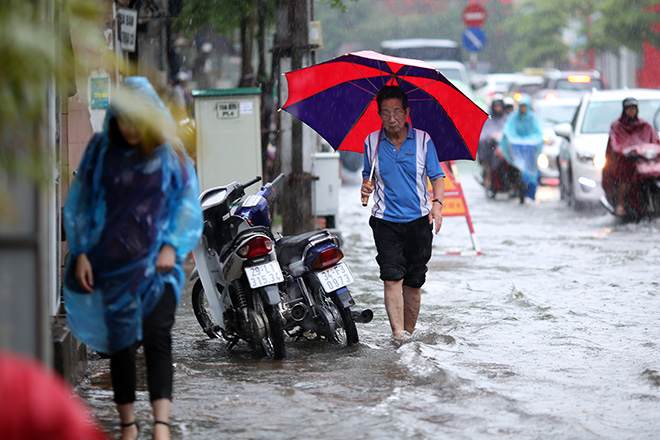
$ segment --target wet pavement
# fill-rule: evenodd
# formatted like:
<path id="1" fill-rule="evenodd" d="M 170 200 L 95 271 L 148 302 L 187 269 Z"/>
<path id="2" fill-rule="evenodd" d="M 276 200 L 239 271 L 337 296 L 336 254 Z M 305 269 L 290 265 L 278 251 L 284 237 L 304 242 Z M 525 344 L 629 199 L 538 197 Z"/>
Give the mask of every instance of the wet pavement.
<path id="1" fill-rule="evenodd" d="M 502 195 L 490 201 L 472 177 L 475 166 L 464 162 L 458 168 L 482 255 L 446 255 L 447 251 L 472 248 L 465 217 L 447 217 L 434 243 L 434 252 L 423 293 L 419 324 L 411 341 L 396 349 L 386 349 L 390 331 L 382 300 L 382 291 L 368 219 L 369 209 L 360 207 L 358 186 L 345 186 L 341 188 L 338 227 L 344 242 L 343 250 L 356 278 L 351 290 L 359 306 L 373 308 L 374 321 L 357 325 L 362 343 L 347 349 L 319 342 L 289 343 L 286 361 L 263 360 L 242 346 L 228 352 L 221 341 L 206 339 L 193 316 L 190 300 L 190 284 L 186 286 L 174 330 L 175 392 L 172 414 L 172 437 L 183 439 L 494 439 L 655 439 L 660 428 L 660 358 L 658 343 L 658 308 L 660 285 L 656 273 L 660 263 L 659 222 L 621 223 L 601 209 L 574 213 L 559 200 L 557 188 L 540 187 L 537 200 L 523 205 Z M 108 361 L 92 358 L 89 378 L 77 388 L 105 429 L 115 437 L 119 433 L 109 382 Z M 142 385 L 136 405 L 144 439 L 151 434 L 148 396 Z"/>

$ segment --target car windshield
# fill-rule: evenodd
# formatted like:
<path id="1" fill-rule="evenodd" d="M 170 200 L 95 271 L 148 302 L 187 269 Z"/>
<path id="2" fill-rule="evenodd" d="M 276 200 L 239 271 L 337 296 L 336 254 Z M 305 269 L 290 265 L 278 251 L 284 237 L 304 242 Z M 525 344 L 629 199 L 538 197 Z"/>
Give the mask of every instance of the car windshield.
<path id="1" fill-rule="evenodd" d="M 436 69 L 445 77 L 449 80 L 452 81 L 456 80 L 463 81 L 464 79 L 461 74 L 460 70 L 456 68 L 452 68 L 442 67 Z"/>
<path id="2" fill-rule="evenodd" d="M 461 50 L 455 43 L 448 43 L 446 47 L 438 46 L 420 46 L 416 47 L 412 46 L 406 47 L 383 47 L 382 50 L 384 54 L 392 56 L 425 60 L 449 60 L 462 61 Z"/>
<path id="3" fill-rule="evenodd" d="M 622 115 L 622 100 L 615 101 L 593 101 L 589 102 L 583 120 L 581 127 L 581 132 L 587 134 L 608 134 L 612 123 Z M 643 119 L 650 123 L 654 120 L 654 116 L 660 107 L 660 99 L 654 99 L 652 100 L 639 100 L 639 118 Z"/>
<path id="4" fill-rule="evenodd" d="M 562 123 L 571 122 L 578 104 L 564 104 L 566 105 L 539 106 L 535 110 L 540 122 L 544 126 L 553 126 Z"/>
<path id="5" fill-rule="evenodd" d="M 577 79 L 572 79 L 570 77 L 566 79 L 558 79 L 556 85 L 556 89 L 560 90 L 571 91 L 589 91 L 594 88 L 599 90 L 602 89 L 602 82 L 598 79 L 585 77 L 585 79 L 581 79 L 581 77 Z"/>

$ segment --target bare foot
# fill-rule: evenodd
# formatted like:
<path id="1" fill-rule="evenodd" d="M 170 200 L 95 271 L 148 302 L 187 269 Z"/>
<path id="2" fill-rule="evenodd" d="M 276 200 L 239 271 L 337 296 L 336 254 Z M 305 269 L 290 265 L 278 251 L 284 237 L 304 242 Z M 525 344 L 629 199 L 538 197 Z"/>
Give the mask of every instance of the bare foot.
<path id="1" fill-rule="evenodd" d="M 623 205 L 617 205 L 615 212 L 617 216 L 622 216 L 626 215 L 626 211 Z"/>

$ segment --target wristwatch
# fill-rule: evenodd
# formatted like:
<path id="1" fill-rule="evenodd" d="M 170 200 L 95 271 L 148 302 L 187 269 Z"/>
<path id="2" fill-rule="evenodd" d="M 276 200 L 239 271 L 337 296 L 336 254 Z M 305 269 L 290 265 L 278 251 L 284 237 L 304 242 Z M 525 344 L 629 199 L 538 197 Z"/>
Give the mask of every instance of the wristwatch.
<path id="1" fill-rule="evenodd" d="M 440 200 L 436 198 L 437 199 L 432 199 L 432 203 L 438 202 L 436 203 L 438 203 L 442 206 L 443 206 L 443 202 Z"/>

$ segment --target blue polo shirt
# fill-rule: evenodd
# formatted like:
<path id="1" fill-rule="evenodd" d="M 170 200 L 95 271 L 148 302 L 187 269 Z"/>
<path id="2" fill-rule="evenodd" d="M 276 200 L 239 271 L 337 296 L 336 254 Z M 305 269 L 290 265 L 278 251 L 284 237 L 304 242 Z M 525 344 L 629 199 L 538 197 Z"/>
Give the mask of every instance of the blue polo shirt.
<path id="1" fill-rule="evenodd" d="M 426 132 L 416 129 L 407 124 L 408 128 L 407 136 L 398 152 L 394 145 L 387 137 L 384 129 L 372 133 L 366 138 L 364 148 L 365 153 L 364 158 L 363 178 L 368 178 L 374 165 L 373 181 L 375 188 L 372 194 L 374 202 L 372 213 L 374 217 L 397 223 L 406 223 L 428 215 L 432 207 L 427 184 L 427 178 L 432 181 L 445 176 L 440 165 L 434 143 Z"/>

